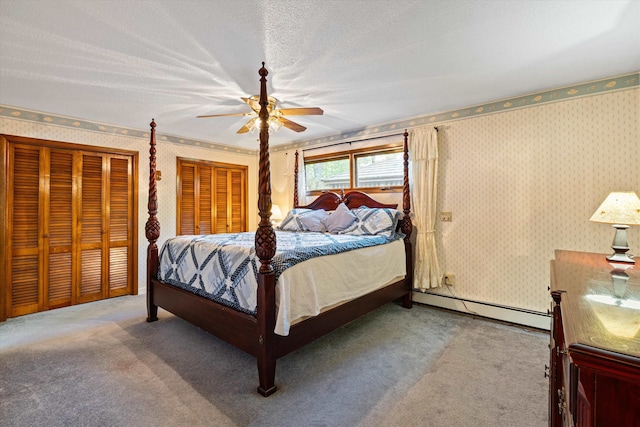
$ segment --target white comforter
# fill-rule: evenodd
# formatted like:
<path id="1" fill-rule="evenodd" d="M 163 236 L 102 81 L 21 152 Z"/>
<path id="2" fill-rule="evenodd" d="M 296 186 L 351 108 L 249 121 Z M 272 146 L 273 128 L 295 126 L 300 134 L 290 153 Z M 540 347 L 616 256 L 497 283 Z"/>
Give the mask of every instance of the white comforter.
<path id="1" fill-rule="evenodd" d="M 380 236 L 335 235 L 327 233 L 297 233 L 278 231 L 277 235 L 278 249 L 273 259 L 276 281 L 276 295 L 277 317 L 274 333 L 287 336 L 291 325 L 307 317 L 317 315 L 324 309 L 368 293 L 405 274 L 405 257 L 402 239 L 393 240 Z M 254 232 L 197 236 L 179 236 L 166 241 L 160 253 L 159 278 L 165 282 L 247 313 L 254 314 L 256 309 L 257 269 L 259 264 L 254 249 Z"/>
<path id="2" fill-rule="evenodd" d="M 285 270 L 278 280 L 276 286 L 276 303 L 278 308 L 276 321 L 275 332 L 280 335 L 288 335 L 290 326 L 307 317 L 317 315 L 326 308 L 351 300 L 380 288 L 398 278 L 406 275 L 404 243 L 401 239 L 387 244 L 359 249 L 334 255 L 330 255 L 311 259 Z"/>

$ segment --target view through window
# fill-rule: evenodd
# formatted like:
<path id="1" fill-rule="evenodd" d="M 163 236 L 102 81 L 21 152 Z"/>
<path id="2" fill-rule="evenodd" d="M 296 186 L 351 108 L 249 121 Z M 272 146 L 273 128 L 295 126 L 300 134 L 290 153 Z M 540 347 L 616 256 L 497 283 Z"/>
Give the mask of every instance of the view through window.
<path id="1" fill-rule="evenodd" d="M 324 191 L 358 189 L 365 189 L 369 191 L 399 189 L 403 183 L 403 155 L 401 147 L 390 147 L 364 150 L 305 158 L 305 165 L 304 169 L 306 191 L 310 194 Z"/>

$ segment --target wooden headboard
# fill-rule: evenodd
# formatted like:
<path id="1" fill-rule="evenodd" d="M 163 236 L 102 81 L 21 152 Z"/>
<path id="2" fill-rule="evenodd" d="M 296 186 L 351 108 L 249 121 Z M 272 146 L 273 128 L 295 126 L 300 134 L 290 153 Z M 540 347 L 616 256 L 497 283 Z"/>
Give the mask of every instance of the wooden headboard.
<path id="1" fill-rule="evenodd" d="M 365 193 L 358 191 L 351 191 L 345 194 L 342 192 L 339 194 L 332 192 L 327 192 L 322 194 L 311 203 L 308 205 L 298 205 L 293 207 L 298 208 L 302 208 L 318 210 L 322 209 L 330 211 L 335 210 L 339 204 L 344 202 L 349 209 L 354 209 L 365 206 L 372 208 L 386 208 L 397 209 L 397 204 L 387 204 L 381 203 L 373 199 Z M 297 179 L 296 175 L 293 179 Z"/>

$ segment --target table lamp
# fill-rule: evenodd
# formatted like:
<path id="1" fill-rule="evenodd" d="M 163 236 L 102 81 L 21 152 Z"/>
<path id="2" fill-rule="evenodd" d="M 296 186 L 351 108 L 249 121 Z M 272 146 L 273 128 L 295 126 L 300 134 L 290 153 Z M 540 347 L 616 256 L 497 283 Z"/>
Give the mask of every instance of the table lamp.
<path id="1" fill-rule="evenodd" d="M 271 219 L 273 224 L 276 225 L 280 223 L 280 222 L 283 218 L 282 212 L 278 204 L 273 204 L 271 210 Z"/>
<path id="2" fill-rule="evenodd" d="M 611 261 L 618 262 L 636 263 L 626 252 L 629 250 L 626 231 L 630 225 L 640 225 L 640 200 L 635 192 L 611 192 L 590 219 L 590 221 L 611 224 L 616 230 L 612 246 L 614 253 L 606 258 Z"/>

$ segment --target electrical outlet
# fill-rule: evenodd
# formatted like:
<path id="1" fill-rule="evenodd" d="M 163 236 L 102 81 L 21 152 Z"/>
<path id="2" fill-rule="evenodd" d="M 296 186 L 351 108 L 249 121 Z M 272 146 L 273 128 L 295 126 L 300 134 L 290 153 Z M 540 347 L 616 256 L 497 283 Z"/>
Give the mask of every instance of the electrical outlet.
<path id="1" fill-rule="evenodd" d="M 451 222 L 452 220 L 452 212 L 441 212 L 441 221 L 444 222 Z"/>
<path id="2" fill-rule="evenodd" d="M 444 278 L 445 285 L 449 286 L 453 286 L 455 282 L 455 277 L 454 273 L 445 273 Z"/>

